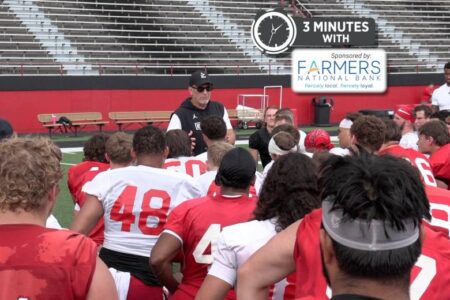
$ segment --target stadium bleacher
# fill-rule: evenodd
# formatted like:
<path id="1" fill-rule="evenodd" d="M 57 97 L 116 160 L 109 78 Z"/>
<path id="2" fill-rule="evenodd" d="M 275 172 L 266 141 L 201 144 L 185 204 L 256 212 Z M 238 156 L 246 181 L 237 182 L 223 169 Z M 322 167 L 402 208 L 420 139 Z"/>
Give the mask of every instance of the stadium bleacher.
<path id="1" fill-rule="evenodd" d="M 290 58 L 286 56 L 276 58 L 263 56 L 252 43 L 250 31 L 251 23 L 257 11 L 278 6 L 280 1 L 173 0 L 169 1 L 155 0 L 150 1 L 138 0 L 131 1 L 107 0 L 102 1 L 48 0 L 37 1 L 17 0 L 5 0 L 0 6 L 0 22 L 2 26 L 0 42 L 0 55 L 5 65 L 1 74 L 42 75 L 115 75 L 188 74 L 195 69 L 207 67 L 211 74 L 290 74 Z M 388 52 L 389 72 L 394 73 L 439 72 L 442 64 L 450 58 L 447 50 L 450 36 L 448 2 L 442 1 L 358 1 L 340 0 L 332 1 L 316 0 L 298 1 L 281 1 L 289 13 L 298 11 L 298 7 L 305 9 L 314 17 L 374 17 L 378 26 L 378 45 Z M 295 11 L 289 6 L 296 2 L 297 7 Z"/>

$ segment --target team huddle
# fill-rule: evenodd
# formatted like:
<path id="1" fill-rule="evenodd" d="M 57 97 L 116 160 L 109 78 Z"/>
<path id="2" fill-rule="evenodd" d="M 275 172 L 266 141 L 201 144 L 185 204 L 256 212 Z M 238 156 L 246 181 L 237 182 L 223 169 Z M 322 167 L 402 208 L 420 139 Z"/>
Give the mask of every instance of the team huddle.
<path id="1" fill-rule="evenodd" d="M 59 194 L 58 182 L 62 178 L 61 151 L 49 139 L 8 137 L 0 143 L 0 299 L 345 299 L 450 299 L 450 130 L 443 121 L 431 119 L 416 127 L 416 144 L 410 148 L 401 142 L 417 111 L 400 108 L 392 120 L 350 113 L 339 125 L 339 148 L 331 145 L 329 134 L 319 129 L 306 134 L 294 127 L 291 110 L 269 107 L 264 111 L 265 126 L 249 137 L 249 150 L 234 146 L 224 111 L 219 105 L 216 113 L 200 115 L 195 109 L 196 93 L 208 96 L 213 86 L 203 74 L 196 74 L 190 82 L 193 108 L 178 115 L 179 128 L 173 128 L 165 133 L 154 126 L 142 127 L 131 136 L 122 132 L 94 135 L 84 146 L 84 161 L 68 170 L 68 185 L 74 201 L 74 219 L 69 231 L 44 227 Z M 199 123 L 186 130 L 182 125 L 192 112 Z M 257 171 L 258 156 L 264 168 L 262 172 Z"/>

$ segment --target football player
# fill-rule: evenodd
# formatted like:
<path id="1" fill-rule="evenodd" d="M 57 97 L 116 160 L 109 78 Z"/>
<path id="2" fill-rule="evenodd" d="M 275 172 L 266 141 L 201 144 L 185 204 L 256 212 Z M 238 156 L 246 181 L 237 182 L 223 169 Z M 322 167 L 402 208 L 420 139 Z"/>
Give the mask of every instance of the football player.
<path id="1" fill-rule="evenodd" d="M 43 138 L 28 139 L 12 138 L 0 142 L 0 259 L 1 263 L 0 274 L 0 299 L 117 299 L 114 282 L 104 263 L 97 257 L 96 244 L 91 240 L 70 230 L 59 230 L 44 228 L 46 220 L 55 205 L 59 190 L 58 184 L 63 175 L 60 165 L 62 157 L 60 150 L 49 139 Z"/>
<path id="2" fill-rule="evenodd" d="M 208 196 L 187 201 L 175 208 L 169 216 L 167 223 L 152 252 L 150 263 L 159 280 L 172 294 L 171 299 L 193 299 L 207 274 L 207 268 L 212 262 L 212 256 L 216 250 L 217 240 L 222 227 L 246 221 L 250 219 L 256 203 L 256 198 L 248 196 L 250 186 L 254 179 L 256 168 L 255 161 L 247 150 L 241 148 L 237 148 L 229 151 L 222 159 L 215 181 L 221 188 L 220 193 L 212 197 Z M 183 277 L 181 283 L 173 276 L 171 262 L 178 254 L 182 249 L 185 256 L 184 267 L 182 271 Z"/>
<path id="3" fill-rule="evenodd" d="M 149 267 L 148 260 L 154 245 L 166 222 L 168 213 L 176 206 L 188 199 L 195 198 L 198 194 L 193 178 L 185 174 L 162 169 L 167 153 L 165 138 L 162 131 L 152 126 L 148 126 L 138 130 L 133 137 L 133 152 L 136 157 L 137 166 L 131 166 L 100 173 L 85 187 L 85 191 L 88 196 L 79 214 L 72 224 L 71 228 L 84 234 L 88 233 L 104 214 L 105 224 L 105 240 L 99 256 L 111 268 L 123 272 L 130 273 L 129 284 L 118 285 L 119 293 L 127 294 L 127 299 L 163 299 L 163 289 L 155 275 Z"/>
<path id="4" fill-rule="evenodd" d="M 206 172 L 206 163 L 201 160 L 191 156 L 192 151 L 191 148 L 191 142 L 189 137 L 186 132 L 180 129 L 176 129 L 166 132 L 166 138 L 167 144 L 169 151 L 168 156 L 164 164 L 164 168 L 187 174 L 193 177 L 197 177 Z"/>
<path id="5" fill-rule="evenodd" d="M 276 234 L 314 209 L 320 207 L 319 193 L 317 185 L 315 167 L 311 159 L 305 155 L 297 153 L 290 153 L 279 158 L 270 170 L 262 188 L 260 196 L 254 214 L 254 221 L 229 226 L 224 228 L 218 240 L 217 251 L 214 256 L 214 261 L 197 295 L 196 299 L 223 299 L 227 292 L 234 287 L 238 268 L 258 249 Z M 295 273 L 277 283 L 270 293 L 270 300 L 294 299 L 295 289 Z"/>
<path id="6" fill-rule="evenodd" d="M 238 295 L 244 299 L 265 299 L 266 287 L 295 270 L 297 274 L 296 291 L 296 298 L 330 299 L 331 291 L 327 286 L 327 275 L 335 296 L 341 294 L 343 282 L 335 274 L 340 271 L 344 281 L 356 283 L 346 290 L 360 294 L 361 296 L 388 299 L 404 297 L 414 299 L 437 299 L 448 294 L 450 263 L 450 240 L 442 234 L 420 225 L 423 218 L 429 218 L 429 205 L 417 171 L 400 159 L 387 156 L 368 156 L 364 158 L 350 157 L 343 158 L 335 157 L 328 161 L 321 173 L 322 209 L 314 211 L 276 236 L 265 246 L 247 261 L 239 271 L 238 280 Z M 342 258 L 342 253 L 347 253 L 346 257 L 352 261 L 339 260 L 339 269 L 334 261 Z M 322 259 L 320 249 L 324 250 L 323 259 L 326 272 L 322 272 Z M 358 218 L 357 223 L 349 221 Z M 408 280 L 410 284 L 410 296 L 408 289 Z M 416 260 L 415 267 L 409 270 Z M 356 223 L 359 229 L 354 231 Z"/>

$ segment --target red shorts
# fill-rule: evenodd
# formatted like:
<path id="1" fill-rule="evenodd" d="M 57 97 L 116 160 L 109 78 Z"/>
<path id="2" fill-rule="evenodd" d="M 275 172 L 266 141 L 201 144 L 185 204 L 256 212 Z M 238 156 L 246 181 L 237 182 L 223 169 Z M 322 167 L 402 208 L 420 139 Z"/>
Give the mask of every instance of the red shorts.
<path id="1" fill-rule="evenodd" d="M 146 285 L 143 282 L 131 275 L 129 289 L 128 291 L 127 300 L 138 300 L 142 299 L 153 300 L 163 300 L 163 288 L 158 286 L 154 286 Z"/>

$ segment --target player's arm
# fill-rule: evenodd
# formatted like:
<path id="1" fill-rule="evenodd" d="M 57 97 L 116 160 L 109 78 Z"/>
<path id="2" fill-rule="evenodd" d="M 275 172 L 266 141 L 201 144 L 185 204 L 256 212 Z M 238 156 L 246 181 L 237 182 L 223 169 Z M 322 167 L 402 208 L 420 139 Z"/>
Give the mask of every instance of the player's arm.
<path id="1" fill-rule="evenodd" d="M 212 253 L 214 260 L 205 279 L 202 284 L 196 296 L 196 300 L 219 300 L 224 299 L 227 293 L 234 285 L 236 281 L 236 276 L 238 265 L 236 258 L 236 254 L 226 241 L 225 232 L 222 232 L 217 241 L 216 250 Z"/>
<path id="2" fill-rule="evenodd" d="M 242 265 L 238 270 L 237 291 L 237 295 L 238 299 L 267 299 L 268 293 L 268 287 L 272 284 L 277 282 L 284 278 L 289 274 L 295 271 L 295 263 L 293 255 L 297 229 L 301 221 L 297 221 L 281 232 L 273 237 L 268 243 L 252 255 L 247 262 Z"/>
<path id="3" fill-rule="evenodd" d="M 227 133 L 226 140 L 229 144 L 234 145 L 235 143 L 235 133 L 233 129 L 231 128 L 232 129 L 227 129 Z"/>
<path id="4" fill-rule="evenodd" d="M 114 300 L 118 298 L 116 287 L 113 279 L 109 271 L 106 266 L 101 259 L 97 257 L 95 270 L 87 296 L 86 300 L 103 299 L 110 299 Z"/>
<path id="5" fill-rule="evenodd" d="M 250 153 L 256 162 L 258 162 L 258 150 L 250 148 L 248 149 Z"/>
<path id="6" fill-rule="evenodd" d="M 201 287 L 196 296 L 195 300 L 220 300 L 224 299 L 228 292 L 231 288 L 233 287 L 226 282 L 212 275 L 207 275 L 203 282 Z"/>
<path id="7" fill-rule="evenodd" d="M 81 233 L 85 235 L 88 235 L 103 215 L 104 214 L 104 210 L 102 205 L 98 198 L 92 195 L 86 195 L 86 200 L 83 206 L 79 212 L 75 217 L 70 227 L 70 229 Z"/>
<path id="8" fill-rule="evenodd" d="M 182 247 L 182 243 L 181 240 L 173 235 L 166 232 L 163 232 L 158 239 L 156 243 L 151 252 L 151 255 L 149 259 L 149 263 L 155 275 L 159 280 L 171 293 L 175 292 L 180 282 L 176 280 L 172 272 L 172 262 L 179 252 Z"/>

